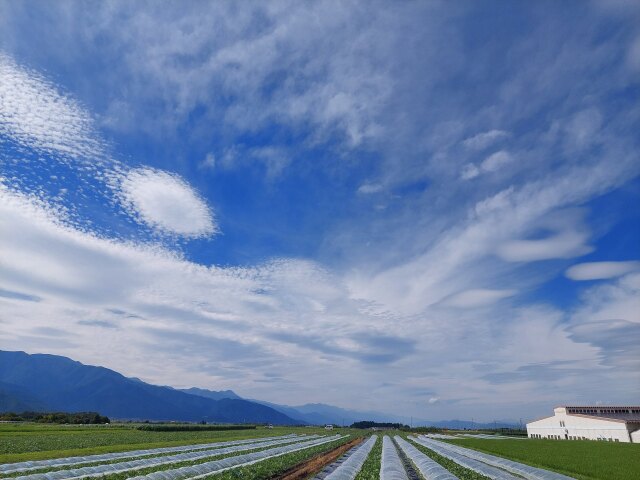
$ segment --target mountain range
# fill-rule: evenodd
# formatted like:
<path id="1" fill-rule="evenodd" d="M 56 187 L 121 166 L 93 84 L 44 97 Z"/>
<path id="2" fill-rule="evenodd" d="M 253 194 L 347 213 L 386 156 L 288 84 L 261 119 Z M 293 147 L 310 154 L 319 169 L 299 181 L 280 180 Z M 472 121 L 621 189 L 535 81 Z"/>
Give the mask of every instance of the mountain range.
<path id="1" fill-rule="evenodd" d="M 356 411 L 319 403 L 291 406 L 251 399 L 242 398 L 231 390 L 216 391 L 199 388 L 175 389 L 171 387 L 151 385 L 137 378 L 128 378 L 117 372 L 103 367 L 85 365 L 66 357 L 46 354 L 29 354 L 22 352 L 0 351 L 0 412 L 41 411 L 63 411 L 67 412 L 96 411 L 113 419 L 168 421 L 201 421 L 225 423 L 271 423 L 276 425 L 325 424 L 349 425 L 357 421 L 368 420 L 380 422 L 408 423 L 407 418 L 373 411 Z M 480 428 L 514 426 L 508 423 L 482 424 L 456 420 L 434 422 L 415 418 L 412 425 L 429 425 L 446 428 Z"/>
<path id="2" fill-rule="evenodd" d="M 114 419 L 181 421 L 199 421 L 233 423 L 270 423 L 280 425 L 292 425 L 300 422 L 268 406 L 238 398 L 209 398 L 199 395 L 195 395 L 169 387 L 151 385 L 137 379 L 129 378 L 106 368 L 86 365 L 61 356 L 0 351 L 0 411 L 64 411 L 68 412 L 95 411 Z"/>

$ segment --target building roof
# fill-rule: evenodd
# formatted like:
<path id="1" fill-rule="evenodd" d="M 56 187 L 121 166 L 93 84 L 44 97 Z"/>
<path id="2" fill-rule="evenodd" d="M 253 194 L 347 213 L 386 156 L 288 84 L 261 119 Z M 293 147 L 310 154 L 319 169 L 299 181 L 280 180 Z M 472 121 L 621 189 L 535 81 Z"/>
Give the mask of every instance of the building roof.
<path id="1" fill-rule="evenodd" d="M 582 406 L 578 405 L 563 405 L 554 408 L 565 408 L 567 416 L 572 416 L 619 423 L 628 424 L 640 424 L 640 406 L 612 406 L 586 405 Z M 534 423 L 543 420 L 555 418 L 555 415 L 535 419 L 528 423 Z"/>
<path id="2" fill-rule="evenodd" d="M 577 417 L 593 419 L 598 420 L 608 421 L 620 423 L 636 423 L 640 422 L 640 420 L 627 420 L 615 418 L 606 417 L 597 415 L 577 414 L 569 414 L 569 416 L 573 416 Z"/>
<path id="3" fill-rule="evenodd" d="M 560 405 L 555 408 L 567 408 L 590 409 L 599 409 L 603 410 L 610 409 L 623 409 L 627 410 L 640 409 L 640 405 L 630 406 L 626 406 L 604 405 Z"/>
<path id="4" fill-rule="evenodd" d="M 564 408 L 568 415 L 584 416 L 602 418 L 606 418 L 614 420 L 619 420 L 633 423 L 640 422 L 640 406 L 566 406 L 558 408 Z"/>

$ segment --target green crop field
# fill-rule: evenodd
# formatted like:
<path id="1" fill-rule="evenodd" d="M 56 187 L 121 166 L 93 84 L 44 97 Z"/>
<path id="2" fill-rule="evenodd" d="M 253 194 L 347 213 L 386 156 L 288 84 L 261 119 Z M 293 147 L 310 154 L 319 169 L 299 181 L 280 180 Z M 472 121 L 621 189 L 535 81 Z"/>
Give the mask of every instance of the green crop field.
<path id="1" fill-rule="evenodd" d="M 223 480 L 242 478 L 256 479 L 267 478 L 280 473 L 302 461 L 361 435 L 369 435 L 369 430 L 336 429 L 329 433 L 323 428 L 290 427 L 259 428 L 248 430 L 163 431 L 138 429 L 136 424 L 88 425 L 58 425 L 27 423 L 0 423 L 0 463 L 6 463 L 133 450 L 261 438 L 295 433 L 300 435 L 317 434 L 324 436 L 336 434 L 350 434 L 341 439 L 264 460 L 251 465 L 242 466 L 211 476 Z M 578 480 L 628 480 L 636 477 L 640 469 L 640 446 L 634 444 L 584 441 L 560 441 L 544 440 L 460 438 L 448 442 L 507 458 L 534 466 L 563 473 Z M 378 478 L 383 435 L 408 437 L 408 432 L 386 431 L 378 432 L 379 440 L 359 471 L 357 480 L 374 480 Z M 418 449 L 462 479 L 479 480 L 484 477 L 445 458 L 426 447 L 410 442 Z M 142 474 L 201 463 L 206 459 L 188 457 L 136 468 L 136 474 Z M 263 450 L 263 446 L 255 444 L 245 450 L 209 455 L 206 461 Z M 106 473 L 104 478 L 119 480 L 130 477 L 131 472 Z M 64 469 L 64 466 L 45 466 L 31 473 Z M 5 477 L 9 480 L 23 473 L 10 471 Z M 97 461 L 101 464 L 118 463 L 119 459 Z M 158 452 L 149 456 L 169 456 L 175 453 Z"/>
<path id="2" fill-rule="evenodd" d="M 295 433 L 299 434 L 328 433 L 323 428 L 279 427 L 269 429 L 262 427 L 252 430 L 164 432 L 160 431 L 143 431 L 130 424 L 119 424 L 90 426 L 6 423 L 0 425 L 0 463 L 6 463 L 81 455 L 85 455 L 141 449 L 255 438 Z M 351 430 L 341 429 L 340 432 L 347 433 Z"/>
<path id="3" fill-rule="evenodd" d="M 567 441 L 528 439 L 523 440 L 462 439 L 447 441 L 451 443 L 518 461 L 534 466 L 556 471 L 581 480 L 629 480 L 638 477 L 640 470 L 640 445 L 627 443 L 615 443 L 591 441 Z"/>

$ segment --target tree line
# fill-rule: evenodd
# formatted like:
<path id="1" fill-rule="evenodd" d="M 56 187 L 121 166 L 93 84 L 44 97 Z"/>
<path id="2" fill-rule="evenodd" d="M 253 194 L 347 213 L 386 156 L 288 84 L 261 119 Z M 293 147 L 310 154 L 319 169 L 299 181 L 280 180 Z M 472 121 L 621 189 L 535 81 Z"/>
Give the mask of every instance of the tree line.
<path id="1" fill-rule="evenodd" d="M 59 412 L 38 412 L 27 411 L 20 413 L 8 412 L 4 413 L 0 413 L 0 421 L 25 421 L 41 423 L 66 424 L 101 424 L 110 423 L 110 419 L 95 412 L 79 412 L 75 413 Z"/>

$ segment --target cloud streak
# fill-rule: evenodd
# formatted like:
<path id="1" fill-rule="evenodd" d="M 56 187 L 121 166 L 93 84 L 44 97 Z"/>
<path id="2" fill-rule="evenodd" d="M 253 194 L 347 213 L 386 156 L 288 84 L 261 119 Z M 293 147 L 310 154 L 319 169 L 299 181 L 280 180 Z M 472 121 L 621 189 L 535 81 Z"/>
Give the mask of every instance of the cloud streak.
<path id="1" fill-rule="evenodd" d="M 626 261 L 622 262 L 590 262 L 578 264 L 571 266 L 564 274 L 569 278 L 577 281 L 598 280 L 609 279 L 619 277 L 635 271 L 640 270 L 640 262 L 636 261 Z"/>

